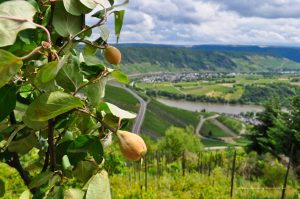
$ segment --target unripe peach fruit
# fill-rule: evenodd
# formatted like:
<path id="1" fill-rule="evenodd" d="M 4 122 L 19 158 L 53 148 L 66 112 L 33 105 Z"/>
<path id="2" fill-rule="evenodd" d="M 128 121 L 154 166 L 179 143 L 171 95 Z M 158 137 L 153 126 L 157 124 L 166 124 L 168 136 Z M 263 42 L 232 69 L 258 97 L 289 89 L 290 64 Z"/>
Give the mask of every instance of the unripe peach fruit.
<path id="1" fill-rule="evenodd" d="M 126 159 L 127 158 L 129 160 L 139 160 L 142 156 L 146 154 L 147 150 L 147 149 L 146 145 L 144 141 L 139 135 L 126 131 L 118 130 L 117 133 L 117 135 L 119 139 L 119 145 L 122 152 Z"/>
<path id="2" fill-rule="evenodd" d="M 104 51 L 104 57 L 108 63 L 115 65 L 119 65 L 121 61 L 121 52 L 116 48 L 112 46 L 108 46 Z"/>

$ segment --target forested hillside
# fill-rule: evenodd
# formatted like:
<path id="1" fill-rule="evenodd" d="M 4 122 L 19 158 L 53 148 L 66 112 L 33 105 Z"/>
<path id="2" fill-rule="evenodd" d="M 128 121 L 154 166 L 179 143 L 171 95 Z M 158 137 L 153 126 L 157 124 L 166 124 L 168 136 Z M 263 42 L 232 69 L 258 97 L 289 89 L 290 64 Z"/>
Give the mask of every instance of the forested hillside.
<path id="1" fill-rule="evenodd" d="M 128 73 L 163 72 L 198 71 L 234 72 L 272 72 L 296 70 L 300 70 L 300 64 L 278 54 L 273 54 L 267 51 L 266 52 L 256 51 L 242 52 L 226 51 L 226 49 L 212 50 L 201 48 L 190 48 L 179 46 L 142 45 L 123 45 L 125 44 L 119 46 L 123 56 L 122 63 L 127 67 L 122 67 L 122 70 Z"/>

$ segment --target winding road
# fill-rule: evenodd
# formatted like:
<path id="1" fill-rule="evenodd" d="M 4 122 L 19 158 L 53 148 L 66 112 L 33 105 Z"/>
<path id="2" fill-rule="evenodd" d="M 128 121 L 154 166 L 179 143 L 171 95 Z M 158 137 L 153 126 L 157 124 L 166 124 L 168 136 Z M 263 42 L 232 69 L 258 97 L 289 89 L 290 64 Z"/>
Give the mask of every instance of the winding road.
<path id="1" fill-rule="evenodd" d="M 114 81 L 110 81 L 110 85 L 121 88 L 125 90 L 135 97 L 138 101 L 139 101 L 140 105 L 139 111 L 136 117 L 133 125 L 132 132 L 136 134 L 140 134 L 142 125 L 144 120 L 147 107 L 148 102 L 147 102 L 142 98 L 135 92 L 132 90 L 128 88 L 124 85 L 118 83 Z"/>

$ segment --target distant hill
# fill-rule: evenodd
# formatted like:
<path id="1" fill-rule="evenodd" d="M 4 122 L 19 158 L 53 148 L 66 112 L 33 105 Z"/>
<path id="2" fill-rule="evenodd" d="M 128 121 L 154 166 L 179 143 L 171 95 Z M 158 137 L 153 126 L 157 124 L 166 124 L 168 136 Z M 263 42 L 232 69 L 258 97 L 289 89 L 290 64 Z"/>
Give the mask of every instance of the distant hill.
<path id="1" fill-rule="evenodd" d="M 117 47 L 122 51 L 122 65 L 121 69 L 128 74 L 133 73 L 167 72 L 181 72 L 204 71 L 229 72 L 272 72 L 295 71 L 300 71 L 300 48 L 278 47 L 241 46 L 219 46 L 215 45 L 185 46 L 173 45 L 137 44 L 119 44 Z"/>

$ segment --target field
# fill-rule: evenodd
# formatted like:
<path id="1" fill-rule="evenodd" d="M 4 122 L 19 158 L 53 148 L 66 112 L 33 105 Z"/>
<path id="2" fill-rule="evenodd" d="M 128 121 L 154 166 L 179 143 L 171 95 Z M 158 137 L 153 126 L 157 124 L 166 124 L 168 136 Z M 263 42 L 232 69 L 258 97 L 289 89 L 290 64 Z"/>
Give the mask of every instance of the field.
<path id="1" fill-rule="evenodd" d="M 266 76 L 260 75 L 238 75 L 233 77 L 227 76 L 216 78 L 209 78 L 192 82 L 159 82 L 149 83 L 137 82 L 135 86 L 145 91 L 156 91 L 157 95 L 159 95 L 171 98 L 178 98 L 180 95 L 180 99 L 195 100 L 216 102 L 247 103 L 261 104 L 272 95 L 284 98 L 284 99 L 291 95 L 300 94 L 300 89 L 299 82 L 295 80 L 295 76 L 283 75 Z M 253 91 L 257 90 L 257 92 Z"/>
<path id="2" fill-rule="evenodd" d="M 224 115 L 220 115 L 217 119 L 219 121 L 226 125 L 226 126 L 236 133 L 236 134 L 240 134 L 241 130 L 242 132 L 243 126 L 242 122 L 238 120 Z"/>

